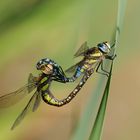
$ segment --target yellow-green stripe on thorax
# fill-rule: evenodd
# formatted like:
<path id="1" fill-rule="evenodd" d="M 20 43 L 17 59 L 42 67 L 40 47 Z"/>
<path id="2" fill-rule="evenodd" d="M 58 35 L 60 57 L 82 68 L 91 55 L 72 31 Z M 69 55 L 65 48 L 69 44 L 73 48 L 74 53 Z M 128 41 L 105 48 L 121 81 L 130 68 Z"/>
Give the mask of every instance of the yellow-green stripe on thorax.
<path id="1" fill-rule="evenodd" d="M 48 84 L 44 85 L 41 89 L 43 91 L 44 91 L 48 88 Z M 39 82 L 42 83 L 44 82 L 49 78 L 45 77 Z"/>
<path id="2" fill-rule="evenodd" d="M 92 54 L 89 55 L 85 60 L 84 67 L 87 69 L 92 65 L 99 61 L 99 58 L 103 55 L 102 52 L 101 52 L 98 50 L 96 50 L 96 52 Z"/>

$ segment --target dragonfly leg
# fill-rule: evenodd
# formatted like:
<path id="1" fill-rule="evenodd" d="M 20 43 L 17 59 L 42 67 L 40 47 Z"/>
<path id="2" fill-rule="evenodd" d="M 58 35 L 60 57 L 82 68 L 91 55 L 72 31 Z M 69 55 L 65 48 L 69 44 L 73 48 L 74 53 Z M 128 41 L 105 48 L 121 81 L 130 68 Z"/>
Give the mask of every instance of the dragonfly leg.
<path id="1" fill-rule="evenodd" d="M 116 53 L 115 55 L 108 56 L 107 54 L 106 59 L 112 60 L 112 61 L 117 57 Z"/>
<path id="2" fill-rule="evenodd" d="M 109 77 L 109 72 L 107 72 L 107 71 L 103 69 L 103 62 L 100 62 L 96 69 L 97 74 L 98 73 L 106 76 Z M 101 65 L 101 70 L 104 72 L 100 72 L 99 69 Z"/>
<path id="3" fill-rule="evenodd" d="M 104 69 L 103 62 L 101 64 L 101 70 L 106 73 L 109 74 L 111 74 L 106 70 Z"/>

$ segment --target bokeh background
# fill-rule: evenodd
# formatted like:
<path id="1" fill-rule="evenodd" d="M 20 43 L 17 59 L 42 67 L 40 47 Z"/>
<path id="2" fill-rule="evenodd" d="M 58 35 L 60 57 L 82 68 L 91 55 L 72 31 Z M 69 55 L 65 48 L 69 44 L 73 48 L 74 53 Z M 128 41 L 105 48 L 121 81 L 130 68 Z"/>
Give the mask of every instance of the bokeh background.
<path id="1" fill-rule="evenodd" d="M 75 52 L 84 41 L 88 41 L 89 46 L 94 46 L 98 43 L 106 40 L 110 40 L 116 23 L 117 13 L 117 1 L 108 0 L 104 1 L 90 0 L 30 0 L 8 0 L 4 1 L 0 1 L 0 95 L 8 93 L 17 89 L 26 83 L 29 73 L 38 74 L 35 65 L 39 59 L 47 57 L 54 60 L 65 69 L 79 60 L 72 59 Z M 139 129 L 140 131 L 140 111 L 139 107 L 140 76 L 139 54 L 140 34 L 139 28 L 140 22 L 139 15 L 140 11 L 139 8 L 140 2 L 136 0 L 128 1 L 126 11 L 123 28 L 120 39 L 119 45 L 117 49 L 117 59 L 115 60 L 111 85 L 111 89 L 107 109 L 103 132 L 102 139 L 105 140 L 125 140 L 140 139 Z M 0 109 L 0 140 L 70 140 L 72 135 L 75 133 L 76 126 L 84 111 L 94 89 L 96 89 L 96 84 L 100 76 L 96 74 L 90 78 L 77 97 L 69 104 L 61 108 L 52 107 L 42 102 L 38 110 L 34 113 L 29 113 L 18 127 L 14 131 L 10 131 L 10 127 L 16 118 L 28 101 L 31 96 L 31 94 L 15 105 L 5 109 Z M 56 97 L 61 98 L 59 99 L 66 97 L 71 90 L 75 87 L 78 82 L 71 84 L 54 83 L 52 85 L 52 90 Z"/>

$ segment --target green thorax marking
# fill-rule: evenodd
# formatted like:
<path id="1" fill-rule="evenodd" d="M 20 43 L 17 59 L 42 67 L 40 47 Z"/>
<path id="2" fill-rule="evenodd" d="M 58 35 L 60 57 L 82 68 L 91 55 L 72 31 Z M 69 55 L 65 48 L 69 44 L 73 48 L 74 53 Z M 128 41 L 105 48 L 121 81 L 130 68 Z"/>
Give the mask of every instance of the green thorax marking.
<path id="1" fill-rule="evenodd" d="M 48 89 L 49 84 L 47 84 L 43 86 L 41 90 L 44 91 L 47 89 Z M 41 83 L 43 83 L 49 78 L 45 77 L 39 82 Z"/>
<path id="2" fill-rule="evenodd" d="M 103 55 L 101 51 L 97 50 L 93 53 L 89 54 L 89 58 L 90 57 L 94 58 L 92 59 L 100 57 Z"/>
<path id="3" fill-rule="evenodd" d="M 84 69 L 88 69 L 88 68 L 92 66 L 90 65 L 92 65 L 99 61 L 100 58 L 103 54 L 98 50 L 96 50 L 96 52 L 89 54 L 88 57 L 87 56 L 84 60 L 84 65 L 82 65 L 86 68 Z"/>

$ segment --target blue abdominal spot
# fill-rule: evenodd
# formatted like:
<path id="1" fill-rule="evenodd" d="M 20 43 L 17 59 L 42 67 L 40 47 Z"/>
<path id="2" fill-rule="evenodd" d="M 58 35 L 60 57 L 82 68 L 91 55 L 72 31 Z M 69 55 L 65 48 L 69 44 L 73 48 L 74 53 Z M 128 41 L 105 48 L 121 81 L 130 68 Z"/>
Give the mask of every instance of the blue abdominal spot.
<path id="1" fill-rule="evenodd" d="M 75 77 L 77 78 L 80 77 L 81 73 L 82 75 L 81 69 L 83 68 L 79 67 L 78 67 L 76 71 Z"/>

